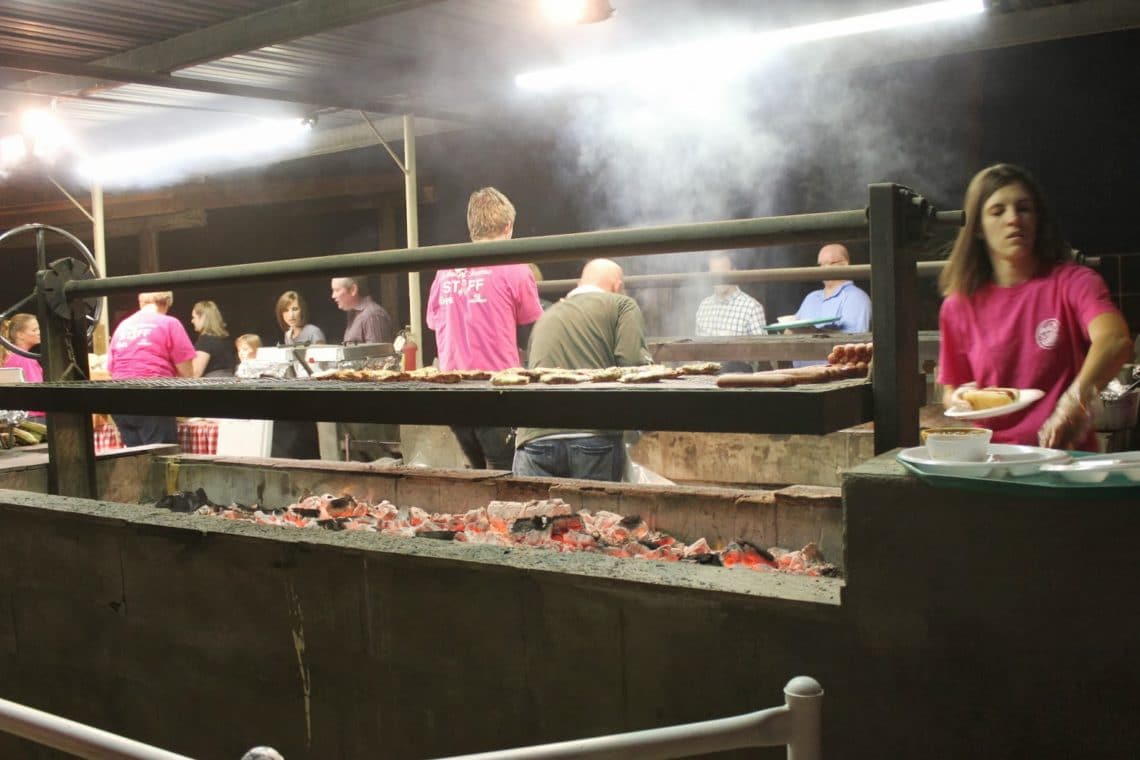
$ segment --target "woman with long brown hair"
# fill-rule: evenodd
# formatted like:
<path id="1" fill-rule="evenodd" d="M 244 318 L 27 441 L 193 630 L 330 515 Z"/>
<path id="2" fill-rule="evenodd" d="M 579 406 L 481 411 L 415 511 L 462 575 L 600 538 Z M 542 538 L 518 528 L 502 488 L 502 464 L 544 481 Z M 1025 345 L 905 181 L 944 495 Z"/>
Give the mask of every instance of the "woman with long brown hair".
<path id="1" fill-rule="evenodd" d="M 315 325 L 308 322 L 309 314 L 305 300 L 297 291 L 291 290 L 283 293 L 278 299 L 275 312 L 278 324 L 284 332 L 283 341 L 284 345 L 305 344 L 313 343 L 320 344 L 325 342 L 325 336 L 321 329 Z"/>
<path id="2" fill-rule="evenodd" d="M 939 282 L 945 297 L 940 313 L 941 339 L 939 381 L 947 386 L 944 401 L 948 407 L 959 405 L 962 387 L 970 385 L 1041 389 L 1046 396 L 1025 410 L 985 420 L 996 442 L 1096 450 L 1091 424 L 1090 403 L 1130 356 L 1129 330 L 1099 274 L 1073 261 L 1070 248 L 1062 240 L 1039 185 L 1023 168 L 999 163 L 980 171 L 971 181 L 964 200 L 965 221 Z"/>

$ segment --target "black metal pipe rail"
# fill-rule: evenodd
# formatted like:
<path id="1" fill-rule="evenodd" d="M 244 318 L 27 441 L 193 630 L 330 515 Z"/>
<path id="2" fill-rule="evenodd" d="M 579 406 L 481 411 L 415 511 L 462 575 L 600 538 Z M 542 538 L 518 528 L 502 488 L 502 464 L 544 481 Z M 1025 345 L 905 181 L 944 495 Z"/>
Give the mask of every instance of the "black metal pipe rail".
<path id="1" fill-rule="evenodd" d="M 869 239 L 869 227 L 865 209 L 844 211 L 602 231 L 539 237 L 340 254 L 286 260 L 71 281 L 63 287 L 67 300 L 90 297 L 165 290 L 188 285 L 233 285 L 255 282 L 294 280 L 300 276 L 348 276 L 373 273 L 395 273 L 484 264 L 523 263 L 608 256 L 615 257 L 746 247 L 760 247 L 837 240 L 852 241 Z"/>
<path id="2" fill-rule="evenodd" d="M 626 289 L 675 287 L 686 284 L 710 285 L 724 283 L 769 282 L 801 282 L 820 281 L 822 272 L 818 266 L 807 266 L 733 271 L 728 273 L 688 272 L 624 276 L 623 281 Z M 846 279 L 862 281 L 870 280 L 872 273 L 870 264 L 829 267 L 826 272 L 829 279 Z M 548 280 L 538 283 L 539 293 L 552 293 L 565 292 L 576 286 L 578 280 L 570 279 Z M 916 262 L 916 270 L 918 277 L 937 277 L 947 264 L 944 260 Z"/>

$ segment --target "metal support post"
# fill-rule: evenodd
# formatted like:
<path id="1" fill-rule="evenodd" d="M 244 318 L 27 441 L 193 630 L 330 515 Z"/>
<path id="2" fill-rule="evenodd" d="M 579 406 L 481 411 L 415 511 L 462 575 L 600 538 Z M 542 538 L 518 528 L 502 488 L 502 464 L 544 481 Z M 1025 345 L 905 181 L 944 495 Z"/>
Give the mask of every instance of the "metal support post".
<path id="1" fill-rule="evenodd" d="M 91 414 L 87 412 L 55 412 L 48 410 L 46 418 L 49 454 L 48 465 L 48 491 L 53 494 L 90 498 L 96 497 L 93 427 Z M 65 319 L 49 307 L 46 296 L 48 290 L 57 286 L 48 269 L 42 268 L 37 272 L 38 319 L 42 329 L 40 349 L 46 381 L 88 378 L 86 319 L 81 302 L 72 302 L 72 320 Z M 37 231 L 37 262 L 43 262 L 44 230 Z"/>
<path id="2" fill-rule="evenodd" d="M 869 187 L 870 262 L 871 266 L 872 332 L 874 338 L 873 389 L 874 411 L 874 446 L 877 454 L 901 446 L 912 446 L 918 443 L 918 416 L 923 388 L 918 379 L 918 340 L 916 276 L 915 256 L 908 235 L 916 231 L 908 227 L 908 221 L 920 216 L 926 205 L 923 199 L 904 187 L 889 183 L 879 183 Z"/>
<path id="3" fill-rule="evenodd" d="M 405 159 L 404 164 L 407 248 L 414 249 L 419 247 L 418 211 L 418 175 L 416 155 L 416 140 L 413 114 L 405 114 L 403 118 L 404 146 Z M 408 276 L 410 325 L 413 339 L 417 346 L 423 346 L 420 271 L 409 271 Z"/>

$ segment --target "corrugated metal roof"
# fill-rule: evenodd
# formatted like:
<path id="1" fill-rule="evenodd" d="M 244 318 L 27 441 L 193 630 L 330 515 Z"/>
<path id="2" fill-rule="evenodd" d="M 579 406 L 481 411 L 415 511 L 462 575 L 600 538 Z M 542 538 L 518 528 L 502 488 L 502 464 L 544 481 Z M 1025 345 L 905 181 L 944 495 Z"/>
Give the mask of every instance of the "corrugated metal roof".
<path id="1" fill-rule="evenodd" d="M 0 4 L 0 49 L 20 52 L 52 55 L 80 60 L 90 60 L 171 38 L 185 32 L 210 26 L 219 22 L 283 4 L 281 0 L 6 0 Z"/>
<path id="2" fill-rule="evenodd" d="M 583 27 L 555 28 L 540 21 L 534 0 L 361 0 L 323 5 L 313 0 L 0 0 L 0 55 L 47 56 L 90 64 L 112 58 L 120 68 L 128 68 L 126 53 L 163 48 L 176 75 L 224 83 L 320 93 L 318 105 L 350 106 L 344 114 L 325 108 L 320 128 L 360 124 L 352 104 L 385 105 L 373 113 L 429 110 L 476 113 L 511 96 L 513 74 L 588 53 L 636 49 L 675 42 L 700 30 L 745 30 L 826 18 L 902 6 L 906 0 L 701 0 L 613 0 L 617 20 Z M 265 114 L 303 114 L 314 106 L 237 98 L 137 84 L 107 83 L 102 89 L 76 94 L 94 81 L 42 76 L 0 68 L 0 133 L 7 131 L 3 116 L 30 102 L 44 104 L 52 94 L 64 93 L 55 106 L 71 122 L 88 125 L 106 135 L 111 124 L 149 118 L 158 113 L 231 111 Z M 354 24 L 296 36 L 285 23 L 272 27 L 279 36 L 249 49 L 222 50 L 217 56 L 193 53 L 193 40 L 204 43 L 202 30 L 226 29 L 216 39 L 239 40 L 245 27 L 256 27 L 266 16 L 286 11 L 309 14 L 310 28 L 319 28 L 324 17 L 349 8 L 361 14 Z M 991 0 L 995 11 L 1016 13 L 1030 9 L 1089 2 L 1106 6 L 1105 0 Z M 33 93 L 19 94 L 12 89 L 31 87 Z"/>

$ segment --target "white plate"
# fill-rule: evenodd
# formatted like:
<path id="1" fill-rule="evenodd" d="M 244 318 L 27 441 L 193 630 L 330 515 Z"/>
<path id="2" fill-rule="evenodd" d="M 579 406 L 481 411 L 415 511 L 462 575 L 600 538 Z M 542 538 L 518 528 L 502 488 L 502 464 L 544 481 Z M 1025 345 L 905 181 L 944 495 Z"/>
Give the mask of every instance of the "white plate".
<path id="1" fill-rule="evenodd" d="M 839 321 L 837 316 L 832 318 L 825 318 L 807 319 L 784 322 L 780 323 L 766 324 L 765 329 L 769 332 L 775 332 L 806 327 L 827 325 Z"/>
<path id="2" fill-rule="evenodd" d="M 1038 389 L 1018 389 L 1018 400 L 1010 404 L 985 409 L 964 411 L 954 410 L 948 410 L 944 412 L 945 416 L 957 419 L 972 420 L 985 419 L 1009 414 L 1026 408 L 1040 399 L 1045 395 L 1043 391 Z"/>
<path id="3" fill-rule="evenodd" d="M 899 451 L 897 458 L 910 464 L 921 471 L 932 474 L 967 477 L 1003 476 L 1007 474 L 1016 477 L 1033 474 L 1049 462 L 1058 462 L 1069 458 L 1065 452 L 1046 448 L 1009 444 L 989 444 L 987 461 L 979 462 L 961 462 L 933 459 L 924 445 Z"/>
<path id="4" fill-rule="evenodd" d="M 1069 463 L 1058 463 L 1043 465 L 1039 470 L 1072 482 L 1089 483 L 1103 482 L 1112 473 L 1119 472 L 1133 482 L 1140 482 L 1140 451 L 1132 451 L 1097 455 L 1076 459 Z"/>

